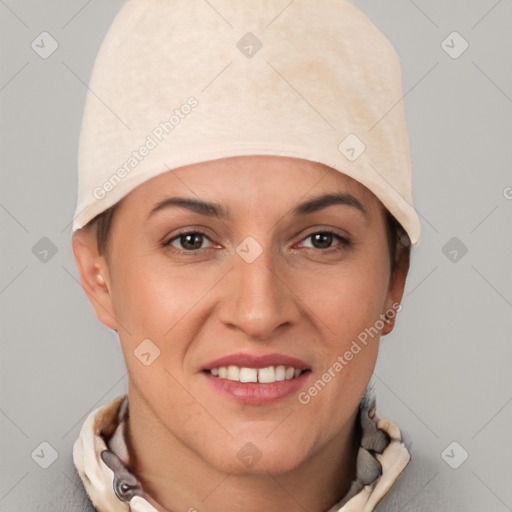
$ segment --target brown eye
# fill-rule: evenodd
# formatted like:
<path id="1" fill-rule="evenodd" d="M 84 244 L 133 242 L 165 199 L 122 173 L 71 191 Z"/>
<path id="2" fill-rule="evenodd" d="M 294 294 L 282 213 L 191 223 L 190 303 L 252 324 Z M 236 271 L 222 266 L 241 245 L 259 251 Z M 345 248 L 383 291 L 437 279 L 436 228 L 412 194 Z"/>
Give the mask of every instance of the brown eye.
<path id="1" fill-rule="evenodd" d="M 320 249 L 324 249 L 330 247 L 333 240 L 333 234 L 331 233 L 317 233 L 311 236 L 314 247 Z"/>
<path id="2" fill-rule="evenodd" d="M 188 233 L 183 233 L 171 239 L 164 244 L 166 246 L 171 246 L 179 250 L 185 251 L 197 251 L 202 249 L 205 247 L 202 247 L 205 240 L 210 240 L 203 233 L 199 232 L 186 232 Z"/>
<path id="3" fill-rule="evenodd" d="M 181 244 L 184 249 L 191 250 L 196 250 L 200 249 L 203 242 L 203 236 L 199 234 L 188 234 L 182 235 L 179 239 Z"/>
<path id="4" fill-rule="evenodd" d="M 312 233 L 303 240 L 311 240 L 311 245 L 304 245 L 307 247 L 319 250 L 334 249 L 342 249 L 349 246 L 350 244 L 349 240 L 340 236 L 330 231 L 321 231 Z M 337 244 L 333 244 L 337 240 L 340 242 Z"/>

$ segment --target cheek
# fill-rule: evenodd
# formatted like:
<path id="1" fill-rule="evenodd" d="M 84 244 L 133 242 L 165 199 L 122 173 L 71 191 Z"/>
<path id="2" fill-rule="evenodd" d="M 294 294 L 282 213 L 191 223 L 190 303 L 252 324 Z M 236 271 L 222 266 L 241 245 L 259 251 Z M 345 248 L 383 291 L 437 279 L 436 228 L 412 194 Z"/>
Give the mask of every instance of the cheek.
<path id="1" fill-rule="evenodd" d="M 160 350 L 158 362 L 176 370 L 184 364 L 187 352 L 195 341 L 196 334 L 209 310 L 206 306 L 209 294 L 223 274 L 213 271 L 202 273 L 183 268 L 171 267 L 164 262 L 159 264 L 154 259 L 134 258 L 132 262 L 125 261 L 118 269 L 113 279 L 113 300 L 116 319 L 125 329 L 118 329 L 127 365 L 133 364 L 133 352 L 143 340 L 150 339 Z M 136 363 L 134 370 L 139 369 Z"/>
<path id="2" fill-rule="evenodd" d="M 176 311 L 179 307 L 179 297 L 172 289 L 168 281 L 155 266 L 149 265 L 140 257 L 131 253 L 129 258 L 118 257 L 114 272 L 111 277 L 112 281 L 112 300 L 115 317 L 118 325 L 118 332 L 126 365 L 132 376 L 136 378 L 142 374 L 154 375 L 154 363 L 146 369 L 144 358 L 161 362 L 164 351 L 163 334 L 173 327 L 177 315 Z M 142 353 L 151 355 L 142 357 Z M 148 369 L 152 370 L 149 374 Z"/>
<path id="3" fill-rule="evenodd" d="M 383 306 L 386 293 L 387 277 L 385 266 L 379 263 L 367 264 L 363 262 L 359 265 L 350 265 L 345 269 L 340 266 L 335 274 L 318 282 L 323 285 L 322 289 L 315 287 L 315 291 L 306 295 L 308 303 L 313 305 L 314 313 L 311 317 L 316 319 L 316 327 L 321 333 L 318 352 L 318 363 L 314 378 L 298 397 L 300 405 L 298 411 L 302 413 L 303 422 L 313 418 L 325 427 L 318 434 L 318 440 L 334 435 L 357 407 L 372 375 L 378 355 L 380 332 L 383 326 L 379 316 L 383 311 Z"/>
<path id="4" fill-rule="evenodd" d="M 341 402 L 350 403 L 355 407 L 371 376 L 377 358 L 380 334 L 384 324 L 379 315 L 383 314 L 388 283 L 387 261 L 371 256 L 377 251 L 367 251 L 368 256 L 359 258 L 346 266 L 341 265 L 328 275 L 317 276 L 316 287 L 307 286 L 305 281 L 300 285 L 304 287 L 301 294 L 313 313 L 309 316 L 316 322 L 316 328 L 321 334 L 318 353 L 319 368 L 316 378 L 322 380 L 317 387 L 322 397 L 311 408 L 319 407 L 318 413 L 322 415 L 320 404 L 328 410 L 335 410 L 342 414 L 343 409 L 335 406 Z M 324 392 L 323 383 L 327 384 Z"/>
<path id="5" fill-rule="evenodd" d="M 131 336 L 142 336 L 147 337 L 151 335 L 160 337 L 172 327 L 179 315 L 180 311 L 185 307 L 191 293 L 187 292 L 186 281 L 178 276 L 174 277 L 161 265 L 156 265 L 155 262 L 138 254 L 130 254 L 129 258 L 118 258 L 118 264 L 112 277 L 112 299 L 116 319 L 124 325 Z"/>
<path id="6" fill-rule="evenodd" d="M 124 360 L 130 375 L 130 381 L 147 402 L 158 409 L 158 404 L 177 403 L 185 410 L 192 405 L 186 402 L 187 396 L 169 396 L 170 391 L 176 387 L 175 377 L 181 380 L 180 369 L 187 350 L 188 338 L 184 330 L 187 324 L 187 313 L 198 300 L 194 288 L 188 291 L 185 280 L 170 276 L 169 271 L 141 259 L 135 259 L 131 262 L 125 261 L 119 266 L 113 280 L 113 300 L 116 319 L 123 328 L 118 329 Z"/>
<path id="7" fill-rule="evenodd" d="M 354 264 L 346 265 L 340 265 L 331 272 L 321 275 L 317 275 L 314 280 L 315 286 L 311 286 L 312 276 L 307 279 L 299 278 L 297 284 L 301 289 L 299 293 L 312 313 L 312 318 L 317 318 L 319 328 L 328 335 L 330 339 L 346 340 L 349 336 L 356 336 L 362 330 L 374 324 L 383 310 L 385 302 L 388 284 L 388 278 L 387 269 L 381 261 L 375 258 L 366 258 Z"/>

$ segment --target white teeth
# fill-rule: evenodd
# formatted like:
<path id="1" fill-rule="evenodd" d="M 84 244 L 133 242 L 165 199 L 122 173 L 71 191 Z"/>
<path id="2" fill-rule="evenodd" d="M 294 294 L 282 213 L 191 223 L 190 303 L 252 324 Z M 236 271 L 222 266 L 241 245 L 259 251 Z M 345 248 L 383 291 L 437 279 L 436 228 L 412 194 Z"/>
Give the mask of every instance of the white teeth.
<path id="1" fill-rule="evenodd" d="M 246 367 L 239 367 L 235 365 L 231 365 L 226 367 L 212 368 L 210 371 L 211 374 L 220 378 L 225 378 L 229 380 L 242 382 L 245 383 L 251 382 L 270 383 L 287 380 L 299 377 L 302 373 L 302 370 L 291 367 L 286 367 L 283 365 L 266 367 L 258 369 Z"/>
<path id="2" fill-rule="evenodd" d="M 239 380 L 240 370 L 240 368 L 236 366 L 232 365 L 229 365 L 227 369 L 227 379 L 232 380 Z"/>
<path id="3" fill-rule="evenodd" d="M 286 370 L 284 366 L 281 365 L 276 367 L 276 371 L 275 378 L 276 381 L 284 381 L 286 377 Z"/>
<path id="4" fill-rule="evenodd" d="M 244 367 L 240 369 L 239 374 L 239 378 L 240 382 L 257 382 L 258 380 L 258 370 L 253 368 L 248 368 Z"/>
<path id="5" fill-rule="evenodd" d="M 271 383 L 275 382 L 275 371 L 274 367 L 270 366 L 272 367 L 262 368 L 258 370 L 258 381 L 262 383 Z"/>

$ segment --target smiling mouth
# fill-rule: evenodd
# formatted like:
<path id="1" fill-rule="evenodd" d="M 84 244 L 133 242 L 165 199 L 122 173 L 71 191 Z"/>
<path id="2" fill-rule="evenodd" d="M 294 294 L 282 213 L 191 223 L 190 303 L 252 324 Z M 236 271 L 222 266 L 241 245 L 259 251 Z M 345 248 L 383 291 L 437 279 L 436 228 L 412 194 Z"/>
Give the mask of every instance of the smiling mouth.
<path id="1" fill-rule="evenodd" d="M 244 383 L 272 383 L 299 378 L 303 373 L 311 371 L 309 369 L 303 370 L 288 366 L 281 365 L 275 366 L 270 366 L 263 368 L 242 367 L 233 365 L 223 366 L 204 371 L 207 373 L 219 378 Z"/>

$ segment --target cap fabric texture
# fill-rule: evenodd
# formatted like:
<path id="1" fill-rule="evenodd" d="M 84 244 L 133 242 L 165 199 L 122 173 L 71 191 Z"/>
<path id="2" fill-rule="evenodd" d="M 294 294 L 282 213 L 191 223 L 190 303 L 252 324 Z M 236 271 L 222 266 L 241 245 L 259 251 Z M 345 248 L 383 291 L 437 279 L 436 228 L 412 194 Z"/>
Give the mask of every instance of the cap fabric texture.
<path id="1" fill-rule="evenodd" d="M 419 240 L 420 226 L 413 202 L 409 145 L 404 113 L 402 83 L 399 59 L 390 42 L 357 7 L 344 0 L 215 0 L 127 0 L 107 33 L 95 62 L 85 106 L 78 155 L 79 184 L 73 231 L 82 227 L 97 215 L 116 203 L 140 184 L 161 173 L 186 165 L 233 156 L 266 155 L 295 157 L 325 164 L 353 178 L 371 190 L 402 225 L 415 245 Z"/>

